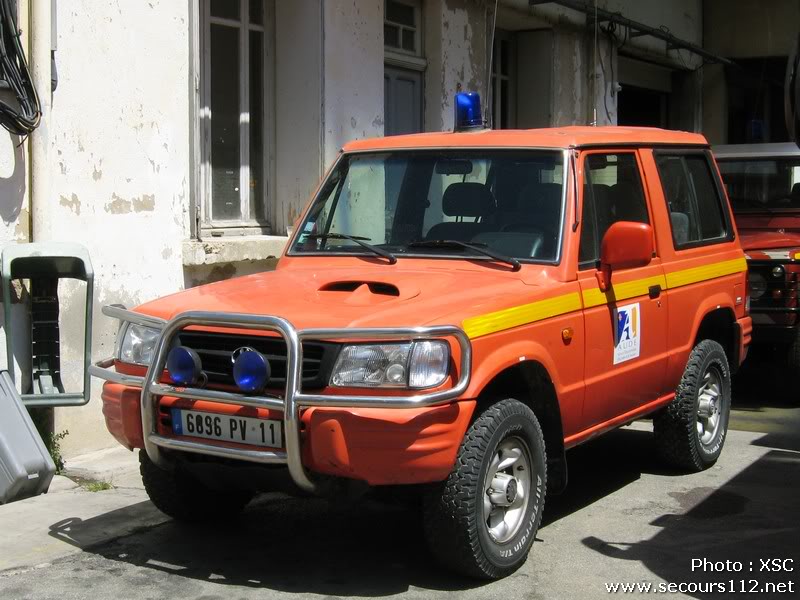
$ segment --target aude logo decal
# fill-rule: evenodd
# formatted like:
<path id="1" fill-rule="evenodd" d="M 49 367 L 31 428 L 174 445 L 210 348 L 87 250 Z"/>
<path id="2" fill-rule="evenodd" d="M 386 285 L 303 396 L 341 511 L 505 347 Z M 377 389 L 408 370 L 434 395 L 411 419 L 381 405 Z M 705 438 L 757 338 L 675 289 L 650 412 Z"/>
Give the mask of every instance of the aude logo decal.
<path id="1" fill-rule="evenodd" d="M 614 357 L 613 364 L 618 364 L 639 357 L 641 345 L 641 335 L 640 310 L 639 303 L 627 305 L 618 307 L 615 312 L 616 323 L 615 336 Z"/>

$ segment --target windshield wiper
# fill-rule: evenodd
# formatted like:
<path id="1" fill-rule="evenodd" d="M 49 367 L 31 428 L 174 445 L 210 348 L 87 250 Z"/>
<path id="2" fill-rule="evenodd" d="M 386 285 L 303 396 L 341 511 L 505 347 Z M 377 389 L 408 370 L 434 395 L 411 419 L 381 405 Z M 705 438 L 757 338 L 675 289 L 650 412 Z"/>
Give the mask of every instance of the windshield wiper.
<path id="1" fill-rule="evenodd" d="M 487 248 L 482 245 L 447 239 L 448 240 L 424 240 L 412 242 L 406 245 L 409 248 L 450 248 L 457 247 L 469 249 L 494 259 L 494 260 L 511 265 L 513 271 L 519 271 L 521 268 L 521 263 L 516 259 L 493 251 Z"/>
<path id="2" fill-rule="evenodd" d="M 371 238 L 331 232 L 327 234 L 307 234 L 306 239 L 325 239 L 348 240 L 354 242 L 378 256 L 387 259 L 389 264 L 394 264 L 398 261 L 394 255 L 387 251 L 366 242 Z"/>

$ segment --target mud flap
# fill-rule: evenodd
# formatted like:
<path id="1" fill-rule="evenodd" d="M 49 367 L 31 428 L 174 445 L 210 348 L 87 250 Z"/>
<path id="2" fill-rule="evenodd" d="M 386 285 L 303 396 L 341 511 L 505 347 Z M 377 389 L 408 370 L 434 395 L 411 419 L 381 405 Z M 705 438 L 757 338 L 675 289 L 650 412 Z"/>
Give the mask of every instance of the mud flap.
<path id="1" fill-rule="evenodd" d="M 0 505 L 35 496 L 47 492 L 55 472 L 55 465 L 7 371 L 0 371 Z"/>

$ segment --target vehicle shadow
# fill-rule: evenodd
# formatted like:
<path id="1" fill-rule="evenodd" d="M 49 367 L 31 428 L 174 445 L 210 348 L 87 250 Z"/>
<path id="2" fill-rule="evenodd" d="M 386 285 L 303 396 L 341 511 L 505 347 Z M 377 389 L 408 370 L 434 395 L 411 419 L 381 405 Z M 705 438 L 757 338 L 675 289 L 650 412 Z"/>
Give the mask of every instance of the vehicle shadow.
<path id="1" fill-rule="evenodd" d="M 455 576 L 436 566 L 425 548 L 419 509 L 367 499 L 338 505 L 316 498 L 290 498 L 280 494 L 266 494 L 257 498 L 239 518 L 226 522 L 189 525 L 171 521 L 153 527 L 148 526 L 111 542 L 97 543 L 122 523 L 129 525 L 154 511 L 151 503 L 143 502 L 88 519 L 66 519 L 50 526 L 51 536 L 109 560 L 216 584 L 340 596 L 386 596 L 417 588 L 432 590 L 464 591 L 481 587 L 485 582 Z M 647 431 L 624 429 L 609 434 L 569 453 L 571 481 L 566 493 L 548 498 L 540 537 L 546 539 L 548 525 L 636 481 L 644 473 L 662 473 L 652 456 L 652 435 Z"/>
<path id="2" fill-rule="evenodd" d="M 549 524 L 580 510 L 638 480 L 642 474 L 671 475 L 681 475 L 678 471 L 668 469 L 658 462 L 655 453 L 652 431 L 643 427 L 646 422 L 640 422 L 635 428 L 623 428 L 606 434 L 567 452 L 569 479 L 566 490 L 562 494 L 548 496 L 542 525 L 543 529 Z"/>
<path id="3" fill-rule="evenodd" d="M 605 540 L 590 536 L 581 540 L 585 546 L 614 559 L 639 561 L 653 573 L 668 583 L 688 585 L 680 591 L 695 598 L 716 598 L 760 592 L 767 598 L 787 589 L 767 587 L 792 581 L 795 589 L 797 585 L 796 567 L 800 561 L 797 540 L 800 529 L 800 518 L 794 488 L 785 485 L 800 478 L 800 454 L 773 449 L 716 490 L 702 488 L 669 494 L 688 509 L 685 513 L 661 515 L 650 524 L 661 528 L 660 532 L 647 541 L 630 542 L 622 531 L 617 539 Z M 692 570 L 692 559 L 716 562 L 732 561 L 726 567 L 703 564 Z M 768 562 L 768 568 L 762 569 L 761 559 L 790 559 L 785 563 Z M 775 570 L 785 566 L 795 571 Z"/>
<path id="4" fill-rule="evenodd" d="M 103 558 L 186 578 L 217 584 L 267 589 L 278 591 L 339 596 L 385 596 L 405 592 L 411 587 L 456 591 L 479 587 L 483 582 L 456 577 L 434 567 L 424 547 L 420 522 L 411 510 L 364 500 L 345 506 L 335 506 L 326 501 L 312 498 L 290 498 L 277 494 L 266 494 L 255 499 L 241 516 L 226 522 L 187 524 L 170 521 L 106 543 L 91 544 L 99 529 L 105 529 L 117 522 L 136 519 L 141 512 L 153 508 L 147 501 L 85 520 L 69 519 L 52 525 L 50 535 Z"/>
<path id="5" fill-rule="evenodd" d="M 762 437 L 754 441 L 753 445 L 764 447 L 800 451 L 800 403 L 800 389 L 787 373 L 785 364 L 770 354 L 762 351 L 746 361 L 741 370 L 734 378 L 732 409 L 730 428 L 763 433 Z"/>

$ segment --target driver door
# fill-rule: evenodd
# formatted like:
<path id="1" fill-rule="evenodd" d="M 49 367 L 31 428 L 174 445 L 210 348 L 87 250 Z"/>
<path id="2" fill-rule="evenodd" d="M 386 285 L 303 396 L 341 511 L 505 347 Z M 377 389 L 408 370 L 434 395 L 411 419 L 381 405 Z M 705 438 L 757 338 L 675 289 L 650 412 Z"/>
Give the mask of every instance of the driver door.
<path id="1" fill-rule="evenodd" d="M 587 152 L 582 155 L 582 172 L 584 177 L 579 279 L 583 301 L 586 337 L 586 391 L 582 423 L 583 429 L 598 428 L 656 399 L 661 395 L 666 373 L 667 303 L 666 283 L 661 260 L 657 255 L 647 266 L 613 271 L 608 292 L 600 292 L 597 276 L 602 238 L 608 228 L 616 221 L 652 223 L 651 212 L 641 173 L 639 159 L 635 151 L 608 150 Z"/>

